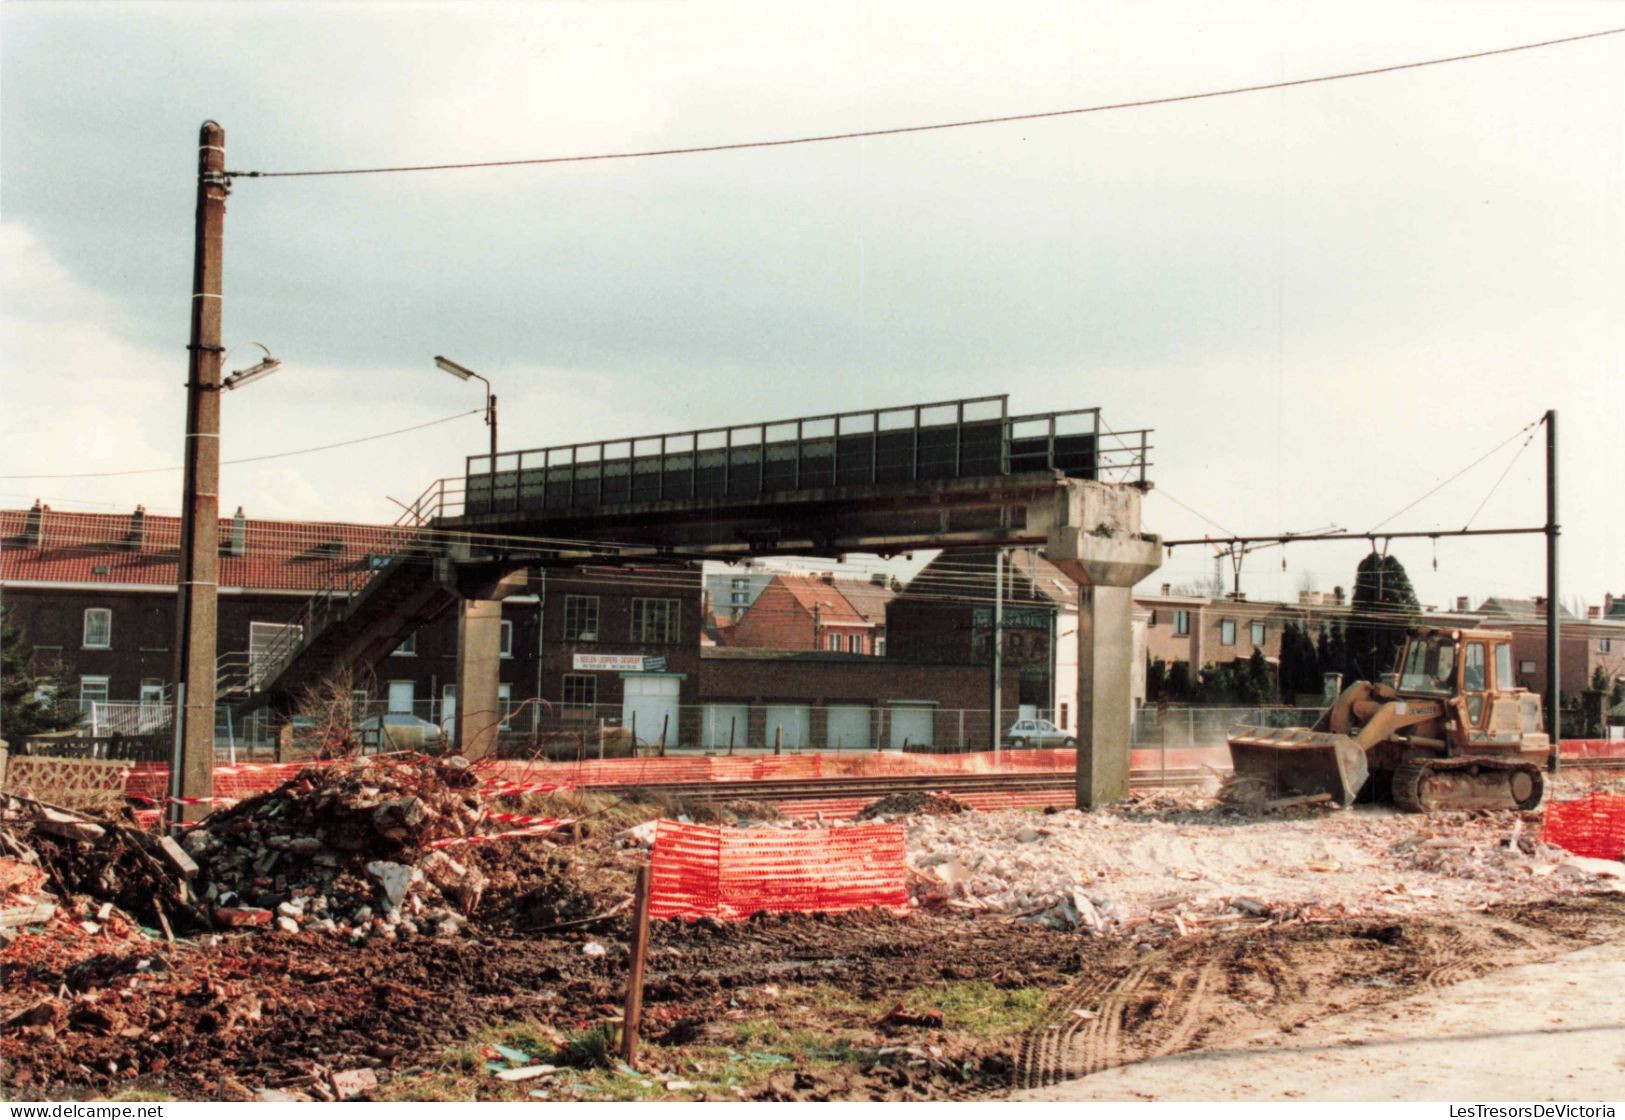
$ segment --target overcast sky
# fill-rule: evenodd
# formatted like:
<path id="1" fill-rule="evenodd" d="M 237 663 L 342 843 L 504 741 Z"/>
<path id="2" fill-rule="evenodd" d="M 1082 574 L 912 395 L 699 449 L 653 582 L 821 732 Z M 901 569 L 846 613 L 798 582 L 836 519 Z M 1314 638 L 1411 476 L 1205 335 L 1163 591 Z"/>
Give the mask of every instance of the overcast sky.
<path id="1" fill-rule="evenodd" d="M 1101 405 L 1115 428 L 1155 427 L 1157 489 L 1145 502 L 1146 527 L 1167 537 L 1374 526 L 1553 407 L 1561 410 L 1565 598 L 1625 589 L 1625 35 L 1447 66 L 1179 105 L 841 143 L 632 161 L 344 178 L 235 180 L 226 226 L 225 337 L 231 369 L 252 364 L 263 341 L 285 368 L 224 400 L 224 457 L 260 456 L 425 423 L 481 404 L 478 388 L 433 369 L 440 352 L 488 375 L 498 390 L 507 449 L 999 392 L 1020 412 Z M 169 467 L 181 454 L 197 126 L 211 116 L 224 124 L 231 170 L 284 170 L 500 159 L 707 144 L 1048 110 L 1291 79 L 1591 32 L 1625 24 L 1625 9 L 1611 3 L 1091 4 L 84 4 L 12 0 L 0 7 L 0 250 L 5 261 L 0 476 Z M 225 468 L 220 504 L 260 516 L 393 520 L 395 507 L 486 444 L 478 415 L 348 449 Z M 1439 544 L 1394 544 L 1427 602 L 1543 592 L 1543 545 L 1530 537 Z M 1521 438 L 1387 527 L 1460 529 L 1511 463 L 1475 528 L 1543 522 L 1542 435 L 1514 460 Z M 0 504 L 176 511 L 176 472 L 108 478 L 0 478 Z M 1328 544 L 1250 557 L 1244 589 L 1268 598 L 1349 583 L 1362 547 Z M 1189 581 L 1213 570 L 1202 549 L 1180 550 L 1150 583 Z"/>

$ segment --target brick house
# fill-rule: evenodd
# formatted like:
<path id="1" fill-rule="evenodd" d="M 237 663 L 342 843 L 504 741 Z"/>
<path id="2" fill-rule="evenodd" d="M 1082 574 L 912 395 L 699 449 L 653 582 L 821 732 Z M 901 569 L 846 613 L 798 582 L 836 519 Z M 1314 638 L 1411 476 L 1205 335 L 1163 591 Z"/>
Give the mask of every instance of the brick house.
<path id="1" fill-rule="evenodd" d="M 781 573 L 774 575 L 747 610 L 724 633 L 729 648 L 836 652 L 871 655 L 884 650 L 886 598 L 867 594 L 868 585 L 860 581 L 838 579 L 829 573 L 818 576 Z M 864 606 L 862 611 L 844 593 L 850 588 Z"/>

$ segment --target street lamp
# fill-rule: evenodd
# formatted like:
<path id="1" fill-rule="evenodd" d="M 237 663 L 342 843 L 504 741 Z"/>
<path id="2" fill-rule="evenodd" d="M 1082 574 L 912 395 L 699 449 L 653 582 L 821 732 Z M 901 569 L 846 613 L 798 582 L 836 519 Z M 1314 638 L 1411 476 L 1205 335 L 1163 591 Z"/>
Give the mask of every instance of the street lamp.
<path id="1" fill-rule="evenodd" d="M 434 360 L 439 368 L 465 381 L 471 378 L 480 380 L 486 387 L 486 412 L 485 421 L 490 429 L 490 443 L 491 471 L 495 473 L 498 448 L 497 399 L 491 391 L 490 383 L 485 377 L 458 363 L 443 356 L 436 356 Z"/>
<path id="2" fill-rule="evenodd" d="M 229 391 L 274 372 L 281 364 L 280 360 L 273 357 L 268 349 L 262 344 L 256 342 L 251 344 L 258 347 L 264 352 L 265 356 L 259 363 L 247 369 L 234 371 L 221 381 L 221 389 Z"/>

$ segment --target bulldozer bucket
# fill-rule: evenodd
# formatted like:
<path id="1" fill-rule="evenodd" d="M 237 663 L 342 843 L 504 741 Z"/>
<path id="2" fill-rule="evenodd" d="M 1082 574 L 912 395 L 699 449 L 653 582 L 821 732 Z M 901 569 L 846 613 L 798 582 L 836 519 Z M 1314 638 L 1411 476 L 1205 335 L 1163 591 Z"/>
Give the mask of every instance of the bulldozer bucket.
<path id="1" fill-rule="evenodd" d="M 1280 729 L 1245 727 L 1231 730 L 1228 739 L 1235 776 L 1260 780 L 1272 797 L 1329 793 L 1341 807 L 1352 804 L 1369 776 L 1365 751 L 1349 736 L 1300 728 Z"/>

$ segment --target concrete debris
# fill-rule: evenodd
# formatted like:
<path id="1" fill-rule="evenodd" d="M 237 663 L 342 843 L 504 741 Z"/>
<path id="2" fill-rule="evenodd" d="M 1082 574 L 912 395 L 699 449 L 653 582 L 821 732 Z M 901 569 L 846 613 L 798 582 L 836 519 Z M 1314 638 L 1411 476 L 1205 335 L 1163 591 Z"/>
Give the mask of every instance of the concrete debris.
<path id="1" fill-rule="evenodd" d="M 1538 822 L 1526 829 L 1517 813 L 1406 814 L 1382 805 L 1297 819 L 1276 817 L 1244 819 L 1210 803 L 1179 803 L 1166 796 L 1154 804 L 1135 803 L 1096 813 L 1002 811 L 905 817 L 910 890 L 914 902 L 927 909 L 994 913 L 1059 929 L 1078 929 L 1095 934 L 1181 934 L 1217 926 L 1240 926 L 1361 914 L 1462 910 L 1490 902 L 1534 900 L 1560 893 L 1625 889 L 1625 863 L 1578 858 L 1540 843 Z"/>
<path id="2" fill-rule="evenodd" d="M 379 1082 L 376 1071 L 371 1068 L 359 1068 L 333 1073 L 331 1079 L 333 1092 L 339 1100 L 350 1100 L 377 1089 Z"/>

